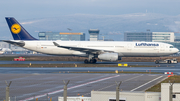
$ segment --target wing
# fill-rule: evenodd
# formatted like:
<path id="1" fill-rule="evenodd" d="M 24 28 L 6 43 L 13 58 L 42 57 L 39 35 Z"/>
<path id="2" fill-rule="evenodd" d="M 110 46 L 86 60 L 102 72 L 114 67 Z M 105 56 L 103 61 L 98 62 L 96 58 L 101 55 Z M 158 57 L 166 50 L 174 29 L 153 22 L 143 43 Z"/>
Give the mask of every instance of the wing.
<path id="1" fill-rule="evenodd" d="M 1 41 L 5 42 L 18 46 L 23 47 L 25 44 L 25 42 L 21 41 L 15 41 L 7 40 L 3 40 Z"/>
<path id="2" fill-rule="evenodd" d="M 54 45 L 61 48 L 66 48 L 66 49 L 78 51 L 87 53 L 88 54 L 100 54 L 106 52 L 112 52 L 114 51 L 105 50 L 93 49 L 89 48 L 75 47 L 66 46 L 62 46 L 55 42 L 53 42 Z"/>

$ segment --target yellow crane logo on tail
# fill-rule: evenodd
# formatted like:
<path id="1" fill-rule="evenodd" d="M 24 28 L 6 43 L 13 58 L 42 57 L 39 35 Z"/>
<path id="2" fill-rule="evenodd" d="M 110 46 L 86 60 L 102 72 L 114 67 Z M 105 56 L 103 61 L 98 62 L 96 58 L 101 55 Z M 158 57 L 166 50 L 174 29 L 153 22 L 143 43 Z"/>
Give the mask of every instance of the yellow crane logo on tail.
<path id="1" fill-rule="evenodd" d="M 11 30 L 14 34 L 18 34 L 21 30 L 21 26 L 18 24 L 14 24 L 11 26 Z"/>

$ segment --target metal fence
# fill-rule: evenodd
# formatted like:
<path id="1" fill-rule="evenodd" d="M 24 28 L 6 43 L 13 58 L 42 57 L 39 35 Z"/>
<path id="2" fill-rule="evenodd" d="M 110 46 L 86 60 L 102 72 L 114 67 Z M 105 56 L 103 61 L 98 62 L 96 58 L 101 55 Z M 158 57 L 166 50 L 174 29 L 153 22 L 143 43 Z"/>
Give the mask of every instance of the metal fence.
<path id="1" fill-rule="evenodd" d="M 67 87 L 70 82 L 71 81 L 63 81 L 63 83 L 65 83 L 60 85 L 65 87 L 63 89 L 59 89 L 53 92 L 45 93 L 41 92 L 33 94 L 32 93 L 30 94 L 27 93 L 28 91 L 30 89 L 26 89 L 28 90 L 23 92 L 26 92 L 26 94 L 19 95 L 18 92 L 18 88 L 16 92 L 17 92 L 17 96 L 13 96 L 9 95 L 11 94 L 11 86 L 10 88 L 11 82 L 9 83 L 6 82 L 6 91 L 4 88 L 4 94 L 0 94 L 0 101 L 9 101 L 7 100 L 12 101 L 69 101 L 67 100 L 68 94 L 68 92 L 71 92 L 71 90 L 67 90 L 73 88 L 74 86 L 67 88 Z M 116 90 L 117 94 L 116 95 L 117 99 L 119 99 L 119 87 L 121 83 L 120 81 L 120 83 L 116 82 L 116 83 L 112 81 L 113 82 L 108 82 L 104 84 L 100 83 L 93 84 L 93 85 L 98 86 L 107 85 L 105 86 L 110 85 L 112 85 L 110 86 L 117 89 L 113 89 L 115 90 L 114 91 Z M 90 93 L 86 94 L 90 97 L 85 97 L 82 95 L 78 93 L 74 98 L 68 98 L 69 100 L 74 101 L 91 101 Z M 75 82 L 79 82 L 80 87 L 81 85 L 85 85 L 86 84 L 81 84 L 81 81 L 77 81 Z M 17 88 L 12 88 L 12 93 L 14 93 L 14 89 L 15 89 Z M 87 90 L 89 86 L 90 88 L 91 86 L 92 85 L 87 85 Z M 76 99 L 77 100 L 72 100 L 72 99 Z M 82 90 L 84 89 L 78 88 Z M 87 100 L 83 100 L 83 98 L 85 99 Z M 20 94 L 22 92 L 21 90 Z M 42 84 L 41 86 L 43 86 Z M 0 90 L 2 90 L 1 88 Z M 59 100 L 58 98 L 59 96 Z M 12 83 L 13 85 L 13 82 Z"/>

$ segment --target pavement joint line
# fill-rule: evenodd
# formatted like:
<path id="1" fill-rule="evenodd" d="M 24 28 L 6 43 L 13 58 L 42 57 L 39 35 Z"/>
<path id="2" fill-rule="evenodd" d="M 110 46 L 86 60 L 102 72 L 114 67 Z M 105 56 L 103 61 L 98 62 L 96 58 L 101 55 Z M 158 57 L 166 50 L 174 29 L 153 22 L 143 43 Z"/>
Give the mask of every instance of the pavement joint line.
<path id="1" fill-rule="evenodd" d="M 121 82 L 126 82 L 133 79 L 144 75 L 138 75 L 138 76 L 128 79 L 124 81 Z M 97 89 L 99 90 L 97 91 L 102 90 L 110 87 L 117 84 L 112 84 L 112 85 L 99 89 Z"/>
<path id="2" fill-rule="evenodd" d="M 138 77 L 142 76 L 144 75 L 138 75 L 138 76 L 128 79 L 124 81 L 122 81 L 122 83 L 130 80 L 134 79 Z"/>
<path id="3" fill-rule="evenodd" d="M 73 86 L 66 89 L 68 90 L 80 87 L 90 84 L 96 83 L 102 81 L 107 80 L 113 78 L 121 76 L 119 75 L 114 75 L 116 76 L 112 76 L 100 79 L 92 81 L 78 85 Z M 43 97 L 48 95 L 46 94 L 50 95 L 55 94 L 61 92 L 63 92 L 64 89 L 61 89 L 59 90 L 47 93 L 40 95 L 38 95 L 34 97 L 27 98 L 23 100 L 19 100 L 19 101 L 23 101 L 32 100 L 35 98 L 38 98 Z"/>
<path id="4" fill-rule="evenodd" d="M 106 87 L 96 90 L 99 91 L 110 87 L 115 85 L 117 84 L 113 84 L 111 85 L 110 85 Z"/>
<path id="5" fill-rule="evenodd" d="M 114 84 L 110 85 L 106 87 L 99 89 L 96 91 L 101 91 L 102 90 L 110 87 L 115 85 L 117 84 Z M 126 82 L 130 80 L 134 79 L 138 77 L 142 76 L 144 75 L 138 75 L 138 76 L 128 79 L 124 81 L 121 82 Z M 87 94 L 83 94 L 83 95 L 87 95 L 91 93 L 85 93 Z"/>
<path id="6" fill-rule="evenodd" d="M 160 76 L 146 83 L 144 83 L 144 84 L 137 87 L 131 90 L 131 92 L 136 90 L 152 82 L 164 76 Z"/>

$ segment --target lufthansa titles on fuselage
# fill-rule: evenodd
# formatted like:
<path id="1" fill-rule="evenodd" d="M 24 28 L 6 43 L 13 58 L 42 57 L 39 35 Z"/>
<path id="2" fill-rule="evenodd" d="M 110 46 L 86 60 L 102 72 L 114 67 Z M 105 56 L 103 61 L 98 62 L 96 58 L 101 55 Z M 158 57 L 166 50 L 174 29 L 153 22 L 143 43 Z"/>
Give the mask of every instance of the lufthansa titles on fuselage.
<path id="1" fill-rule="evenodd" d="M 159 46 L 159 44 L 151 43 L 136 43 L 136 46 Z"/>

